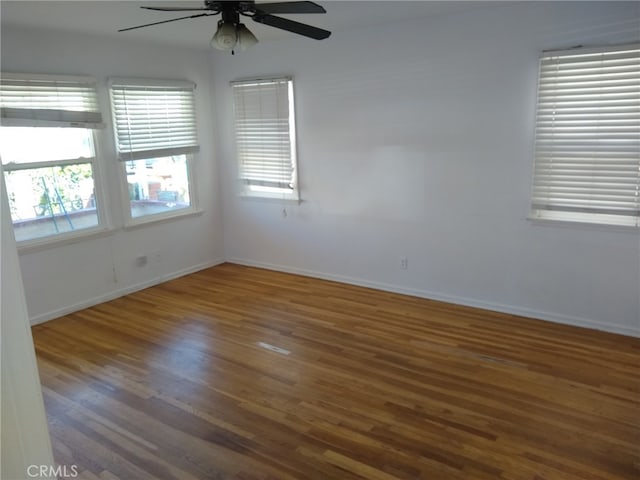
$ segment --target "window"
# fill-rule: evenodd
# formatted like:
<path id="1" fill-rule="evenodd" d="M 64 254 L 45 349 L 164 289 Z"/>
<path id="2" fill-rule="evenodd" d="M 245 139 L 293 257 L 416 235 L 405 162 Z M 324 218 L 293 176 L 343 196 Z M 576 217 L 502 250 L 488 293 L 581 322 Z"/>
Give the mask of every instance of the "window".
<path id="1" fill-rule="evenodd" d="M 183 214 L 193 210 L 193 197 L 191 175 L 193 154 L 198 151 L 194 94 L 195 85 L 187 82 L 171 82 L 143 80 L 112 79 L 110 89 L 113 120 L 118 157 L 124 164 L 123 172 L 126 176 L 130 215 L 132 219 L 150 219 Z"/>
<path id="2" fill-rule="evenodd" d="M 3 74 L 0 89 L 1 125 L 0 130 L 0 151 L 16 240 L 20 242 L 55 237 L 67 237 L 95 229 L 102 224 L 96 192 L 96 158 L 92 130 L 101 126 L 102 119 L 99 111 L 94 78 Z"/>
<path id="3" fill-rule="evenodd" d="M 235 116 L 236 142 L 239 177 L 243 194 L 251 196 L 298 199 L 296 163 L 293 89 L 292 80 L 287 78 L 232 82 Z"/>
<path id="4" fill-rule="evenodd" d="M 540 60 L 536 126 L 536 145 L 532 205 L 532 218 L 633 226 L 640 227 L 640 45 L 592 50 L 575 50 L 545 53 Z"/>

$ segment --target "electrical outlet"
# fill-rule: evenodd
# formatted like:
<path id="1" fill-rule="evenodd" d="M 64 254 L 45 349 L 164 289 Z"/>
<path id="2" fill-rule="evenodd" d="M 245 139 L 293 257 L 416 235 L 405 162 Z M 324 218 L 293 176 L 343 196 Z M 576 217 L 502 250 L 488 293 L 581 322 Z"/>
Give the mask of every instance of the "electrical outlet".
<path id="1" fill-rule="evenodd" d="M 161 259 L 161 254 L 160 250 L 155 250 L 153 253 L 153 261 L 156 263 L 160 263 Z"/>
<path id="2" fill-rule="evenodd" d="M 408 269 L 408 258 L 406 257 L 401 257 L 400 260 L 400 268 L 405 270 Z"/>

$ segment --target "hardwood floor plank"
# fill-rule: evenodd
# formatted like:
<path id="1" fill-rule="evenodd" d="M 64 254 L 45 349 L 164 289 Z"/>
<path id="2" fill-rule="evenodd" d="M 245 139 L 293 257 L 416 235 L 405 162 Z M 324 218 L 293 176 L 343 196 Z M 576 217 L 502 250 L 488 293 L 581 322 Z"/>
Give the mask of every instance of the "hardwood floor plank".
<path id="1" fill-rule="evenodd" d="M 562 325 L 294 275 L 229 264 L 224 264 L 33 327 L 33 332 L 56 461 L 61 465 L 78 465 L 81 478 L 109 480 L 154 479 L 292 479 L 391 479 L 628 480 L 640 478 L 640 339 Z"/>

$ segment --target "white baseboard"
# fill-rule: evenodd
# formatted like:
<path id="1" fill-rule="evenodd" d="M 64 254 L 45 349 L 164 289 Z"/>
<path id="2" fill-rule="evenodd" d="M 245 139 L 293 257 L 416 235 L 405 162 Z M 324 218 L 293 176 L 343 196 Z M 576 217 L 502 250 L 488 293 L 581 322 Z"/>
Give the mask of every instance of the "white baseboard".
<path id="1" fill-rule="evenodd" d="M 225 259 L 217 259 L 213 261 L 206 262 L 160 276 L 152 279 L 148 281 L 132 285 L 111 291 L 105 294 L 94 297 L 75 304 L 41 314 L 29 319 L 32 326 L 87 308 L 148 288 L 189 274 L 224 263 Z"/>
<path id="2" fill-rule="evenodd" d="M 640 337 L 640 330 L 627 326 L 613 325 L 588 319 L 509 305 L 489 302 L 444 294 L 439 292 L 421 290 L 346 276 L 280 265 L 240 258 L 229 258 L 227 262 L 243 265 L 296 274 L 376 289 L 450 303 L 536 319 L 614 333 L 635 337 Z"/>
<path id="3" fill-rule="evenodd" d="M 140 283 L 115 290 L 75 304 L 41 314 L 30 319 L 31 325 L 35 325 L 102 303 L 205 269 L 218 265 L 226 261 L 237 264 L 296 274 L 408 295 L 515 315 L 542 320 L 636 337 L 640 337 L 640 330 L 627 326 L 613 325 L 588 319 L 526 308 L 489 302 L 444 294 L 436 292 L 409 288 L 390 284 L 312 270 L 298 268 L 240 258 L 231 258 L 226 260 L 220 259 L 196 265 Z"/>

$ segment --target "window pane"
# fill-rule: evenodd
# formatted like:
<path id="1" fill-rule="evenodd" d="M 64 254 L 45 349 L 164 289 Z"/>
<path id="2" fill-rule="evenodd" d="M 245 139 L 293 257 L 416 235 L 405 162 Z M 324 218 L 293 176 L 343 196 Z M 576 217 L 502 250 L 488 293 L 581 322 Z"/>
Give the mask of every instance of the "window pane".
<path id="1" fill-rule="evenodd" d="M 187 158 L 186 154 L 177 156 L 131 161 L 125 162 L 132 218 L 136 218 L 191 207 L 189 188 Z"/>
<path id="2" fill-rule="evenodd" d="M 21 241 L 95 227 L 98 223 L 92 167 L 90 163 L 4 172 L 16 240 Z"/>
<path id="3" fill-rule="evenodd" d="M 0 132 L 0 153 L 3 165 L 10 163 L 24 163 L 83 158 L 94 158 L 94 151 L 92 141 L 92 131 L 88 129 L 76 128 L 10 127 L 1 127 Z"/>

